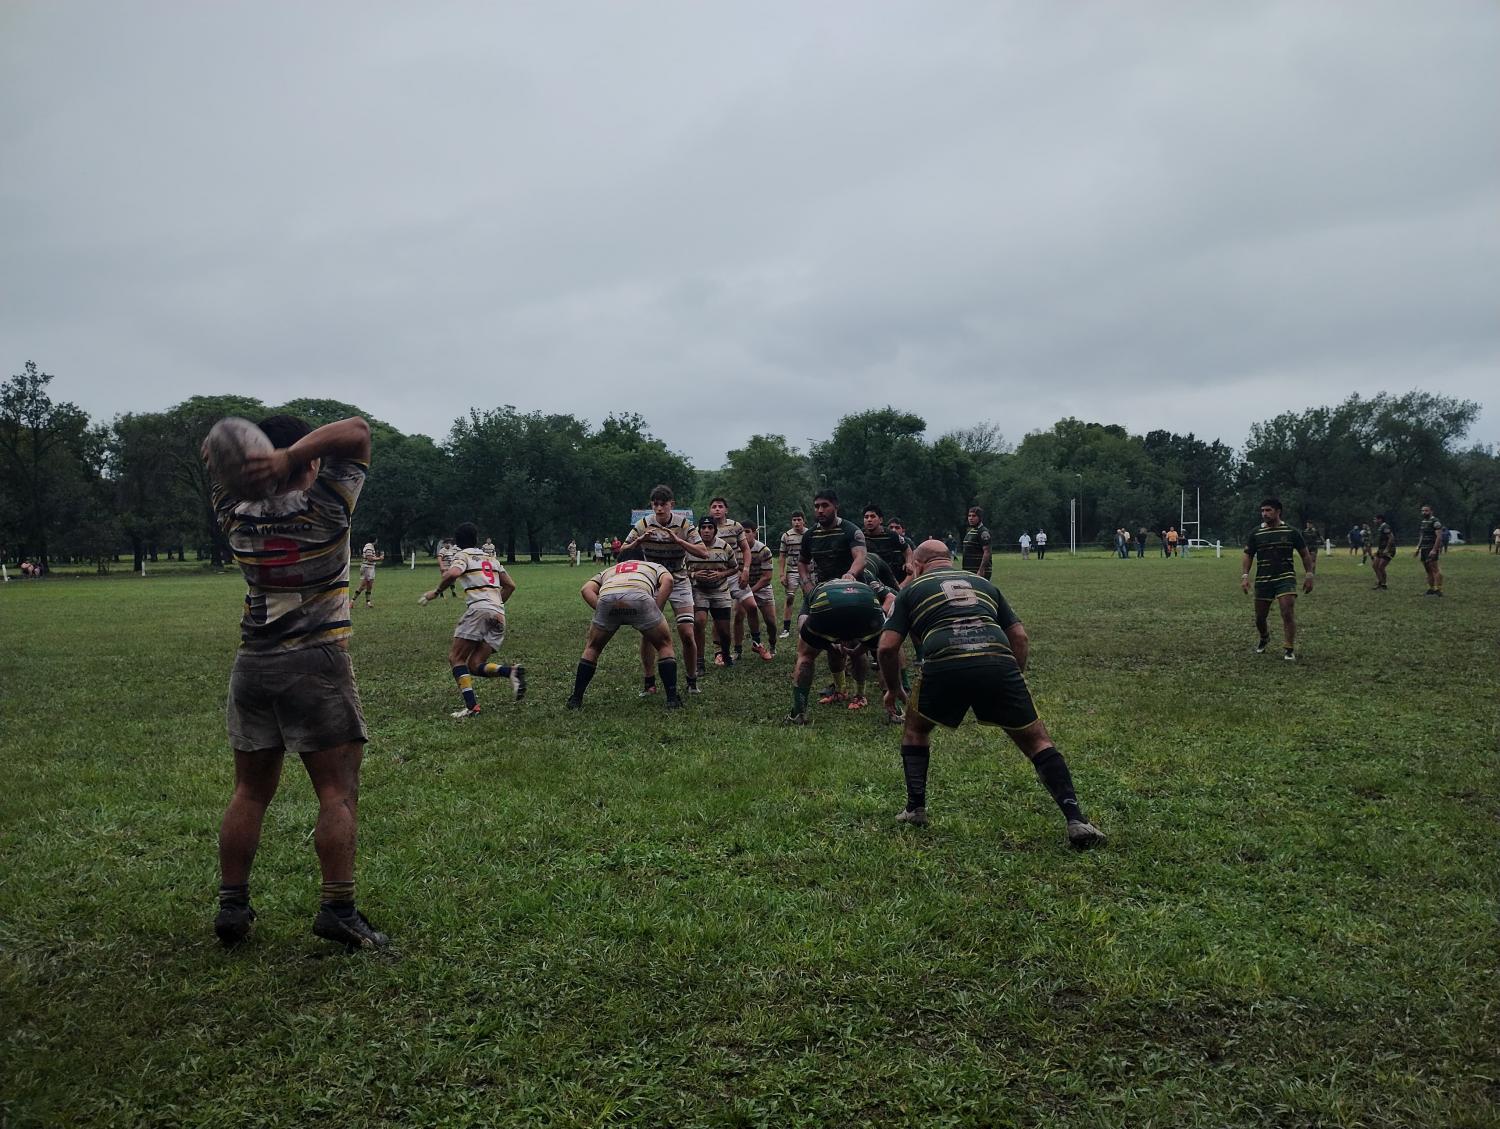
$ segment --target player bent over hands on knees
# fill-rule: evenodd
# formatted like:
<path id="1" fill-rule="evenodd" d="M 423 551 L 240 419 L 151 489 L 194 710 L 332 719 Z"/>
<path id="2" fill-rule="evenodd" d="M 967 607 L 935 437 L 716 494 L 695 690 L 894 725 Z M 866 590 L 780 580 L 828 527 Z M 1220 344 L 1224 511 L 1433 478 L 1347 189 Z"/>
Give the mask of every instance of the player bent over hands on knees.
<path id="1" fill-rule="evenodd" d="M 671 597 L 674 581 L 671 571 L 660 564 L 642 560 L 639 547 L 622 551 L 623 560 L 590 578 L 580 589 L 581 597 L 594 611 L 583 652 L 576 669 L 574 687 L 565 705 L 570 709 L 581 708 L 585 692 L 596 671 L 600 656 L 620 626 L 633 626 L 657 654 L 657 669 L 664 686 L 666 709 L 678 709 L 682 704 L 677 689 L 677 664 L 670 631 L 663 611 Z"/>
<path id="2" fill-rule="evenodd" d="M 920 826 L 927 824 L 926 791 L 931 731 L 939 724 L 956 730 L 971 708 L 980 724 L 1001 726 L 1028 759 L 1065 818 L 1067 842 L 1081 849 L 1104 843 L 1105 835 L 1087 820 L 1077 800 L 1068 766 L 1040 720 L 1023 674 L 1029 651 L 1029 640 L 1023 625 L 995 586 L 980 576 L 954 568 L 950 551 L 941 541 L 929 540 L 918 546 L 912 557 L 912 580 L 899 593 L 879 640 L 878 656 L 885 683 L 885 706 L 894 712 L 898 699 L 907 701 L 901 751 L 908 804 L 896 817 L 899 822 Z M 921 645 L 922 667 L 909 696 L 900 686 L 900 657 L 902 642 L 909 633 Z"/>

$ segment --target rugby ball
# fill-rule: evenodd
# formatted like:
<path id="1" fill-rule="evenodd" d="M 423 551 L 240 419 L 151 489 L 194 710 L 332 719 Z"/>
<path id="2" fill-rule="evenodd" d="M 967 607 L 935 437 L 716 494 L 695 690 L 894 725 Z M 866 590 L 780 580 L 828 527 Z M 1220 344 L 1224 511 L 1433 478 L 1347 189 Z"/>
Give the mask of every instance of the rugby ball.
<path id="1" fill-rule="evenodd" d="M 241 417 L 226 417 L 215 424 L 208 434 L 205 443 L 211 475 L 233 497 L 249 499 L 262 499 L 272 496 L 281 485 L 277 481 L 264 481 L 252 488 L 243 481 L 245 458 L 252 454 L 270 454 L 275 448 L 271 441 L 257 425 Z"/>

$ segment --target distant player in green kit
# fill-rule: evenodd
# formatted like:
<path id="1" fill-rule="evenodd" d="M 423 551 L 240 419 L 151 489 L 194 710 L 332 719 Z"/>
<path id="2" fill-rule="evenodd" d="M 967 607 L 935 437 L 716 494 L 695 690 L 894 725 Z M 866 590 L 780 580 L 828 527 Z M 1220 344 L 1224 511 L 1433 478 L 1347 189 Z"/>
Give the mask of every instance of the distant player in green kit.
<path id="1" fill-rule="evenodd" d="M 1292 554 L 1300 554 L 1304 570 L 1303 591 L 1311 594 L 1316 569 L 1302 534 L 1282 521 L 1282 504 L 1278 498 L 1265 498 L 1260 506 L 1261 524 L 1247 539 L 1242 561 L 1242 591 L 1248 594 L 1251 589 L 1250 569 L 1252 561 L 1256 563 L 1255 590 L 1255 621 L 1259 637 L 1255 653 L 1263 653 L 1269 644 L 1268 613 L 1273 600 L 1278 604 L 1282 619 L 1284 639 L 1284 661 L 1295 662 L 1295 616 L 1296 582 Z"/>
<path id="2" fill-rule="evenodd" d="M 1421 506 L 1421 518 L 1418 546 L 1414 554 L 1422 561 L 1428 580 L 1427 596 L 1441 597 L 1444 579 L 1440 567 L 1440 555 L 1443 545 L 1444 528 L 1429 504 Z"/>
<path id="3" fill-rule="evenodd" d="M 894 713 L 898 699 L 907 701 L 901 752 L 907 791 L 907 805 L 896 817 L 897 821 L 918 827 L 927 824 L 926 793 L 931 734 L 938 724 L 955 730 L 971 710 L 981 724 L 1002 727 L 1029 761 L 1065 818 L 1067 843 L 1079 849 L 1102 845 L 1106 836 L 1087 819 L 1078 802 L 1068 766 L 1039 717 L 1023 674 L 1029 653 L 1029 640 L 1025 628 L 994 585 L 973 573 L 955 568 L 950 551 L 941 541 L 929 540 L 916 547 L 911 558 L 912 578 L 897 596 L 879 639 L 879 661 L 884 678 L 886 708 Z M 922 668 L 909 698 L 901 688 L 900 658 L 903 639 L 909 634 L 921 646 Z"/>

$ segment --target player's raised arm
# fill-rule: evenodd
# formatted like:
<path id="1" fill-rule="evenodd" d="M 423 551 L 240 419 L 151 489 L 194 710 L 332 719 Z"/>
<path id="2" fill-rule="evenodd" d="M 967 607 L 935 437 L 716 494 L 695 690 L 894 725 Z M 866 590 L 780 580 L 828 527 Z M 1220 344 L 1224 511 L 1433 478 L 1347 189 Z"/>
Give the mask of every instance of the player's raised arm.
<path id="1" fill-rule="evenodd" d="M 369 463 L 371 446 L 369 425 L 363 418 L 356 416 L 333 422 L 315 429 L 288 447 L 261 454 L 248 454 L 244 460 L 243 480 L 251 486 L 270 481 L 285 482 L 301 467 L 321 458 L 344 458 L 363 463 Z"/>
<path id="2" fill-rule="evenodd" d="M 850 547 L 851 551 L 851 563 L 849 571 L 845 574 L 848 579 L 858 580 L 865 569 L 868 557 L 868 553 L 865 538 L 862 530 L 856 530 Z"/>

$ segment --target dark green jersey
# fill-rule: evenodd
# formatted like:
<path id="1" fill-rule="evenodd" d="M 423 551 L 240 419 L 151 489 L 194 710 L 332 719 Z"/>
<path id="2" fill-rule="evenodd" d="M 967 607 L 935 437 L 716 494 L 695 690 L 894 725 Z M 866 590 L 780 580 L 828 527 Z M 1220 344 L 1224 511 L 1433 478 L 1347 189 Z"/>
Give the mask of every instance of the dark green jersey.
<path id="1" fill-rule="evenodd" d="M 1420 526 L 1418 549 L 1424 551 L 1429 550 L 1440 543 L 1443 527 L 1438 517 L 1434 514 L 1422 518 Z"/>
<path id="2" fill-rule="evenodd" d="M 802 562 L 811 569 L 814 582 L 838 579 L 852 568 L 854 548 L 866 545 L 863 531 L 848 519 L 838 519 L 826 527 L 815 524 L 804 533 L 800 548 Z"/>
<path id="3" fill-rule="evenodd" d="M 1301 532 L 1283 523 L 1273 527 L 1263 523 L 1249 534 L 1245 547 L 1246 554 L 1254 557 L 1257 563 L 1256 583 L 1260 584 L 1287 579 L 1294 579 L 1293 560 L 1294 555 L 1306 549 L 1306 542 Z"/>
<path id="4" fill-rule="evenodd" d="M 879 557 L 872 554 L 867 557 L 867 564 L 861 575 L 862 582 L 870 586 L 881 600 L 899 589 L 899 581 L 890 566 Z"/>
<path id="5" fill-rule="evenodd" d="M 920 646 L 924 667 L 952 663 L 991 663 L 1014 659 L 1005 629 L 1020 621 L 996 587 L 985 579 L 955 568 L 929 571 L 915 578 L 899 593 L 884 629 L 910 635 Z"/>
<path id="6" fill-rule="evenodd" d="M 898 582 L 905 577 L 906 540 L 902 536 L 886 530 L 877 534 L 866 533 L 867 550 L 872 558 L 879 558 L 889 567 Z"/>
<path id="7" fill-rule="evenodd" d="M 1375 533 L 1376 551 L 1380 553 L 1393 553 L 1395 549 L 1395 537 L 1392 529 L 1387 522 L 1382 522 Z"/>
<path id="8" fill-rule="evenodd" d="M 885 618 L 881 600 L 869 585 L 856 581 L 837 579 L 820 584 L 808 598 L 805 610 L 807 617 L 803 626 L 804 637 L 809 634 L 828 643 L 874 642 L 882 628 Z"/>
<path id="9" fill-rule="evenodd" d="M 961 563 L 964 570 L 973 573 L 978 573 L 982 565 L 984 552 L 991 545 L 991 534 L 987 527 L 982 524 L 967 527 L 963 538 Z"/>

